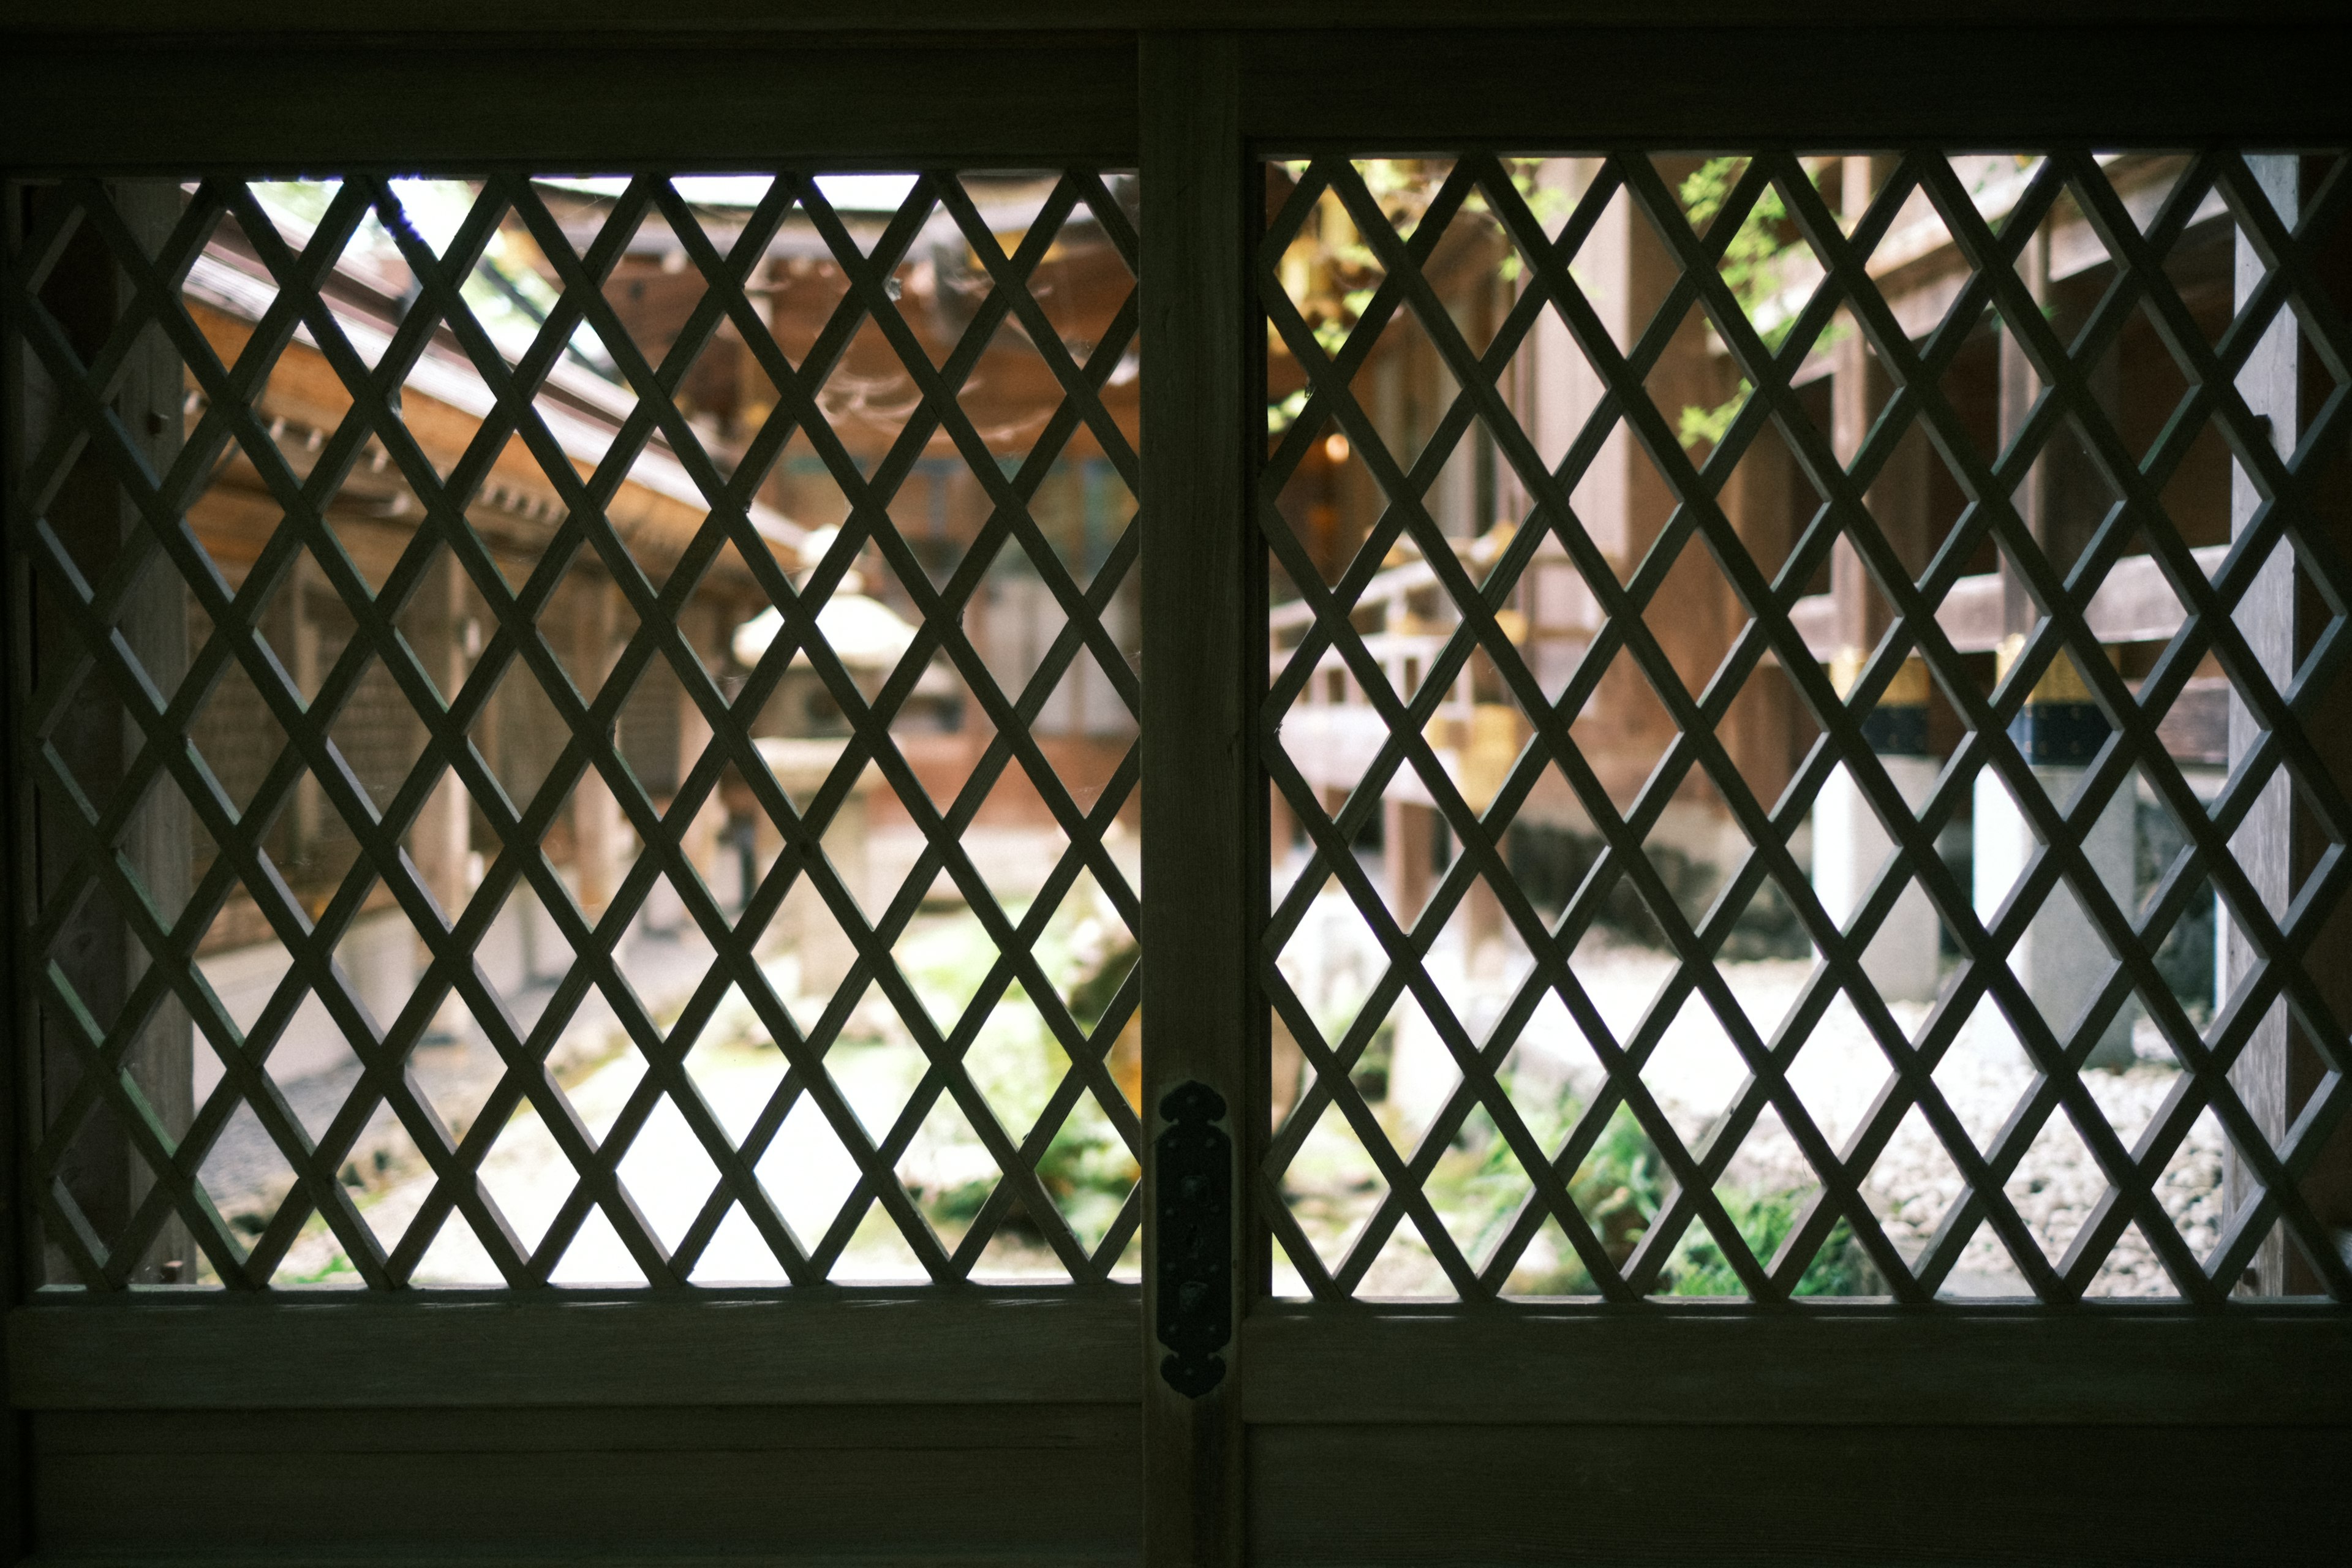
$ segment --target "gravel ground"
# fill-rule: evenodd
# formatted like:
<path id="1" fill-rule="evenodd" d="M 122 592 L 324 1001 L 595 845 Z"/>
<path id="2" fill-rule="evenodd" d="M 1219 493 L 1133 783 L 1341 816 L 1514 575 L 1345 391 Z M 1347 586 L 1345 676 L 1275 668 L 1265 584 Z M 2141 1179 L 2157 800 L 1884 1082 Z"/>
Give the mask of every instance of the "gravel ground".
<path id="1" fill-rule="evenodd" d="M 1747 1079 L 1746 1067 L 1713 1011 L 1695 995 L 1680 1010 L 1641 1075 L 1679 1135 L 1694 1144 L 1706 1136 Z M 1843 997 L 1824 1016 L 1790 1069 L 1790 1085 L 1832 1149 L 1843 1149 L 1892 1077 L 1885 1057 Z M 1327 1113 L 1307 1140 L 1286 1184 L 1295 1212 L 1328 1265 L 1338 1263 L 1383 1191 L 1372 1161 L 1335 1113 Z M 2045 1121 L 2003 1188 L 2044 1255 L 2058 1263 L 2106 1189 L 2103 1173 L 2063 1110 Z M 1871 1205 L 1906 1259 L 1923 1251 L 1963 1187 L 1951 1158 L 1916 1105 L 1907 1110 L 1864 1184 Z M 2032 1088 L 2034 1071 L 1989 1010 L 1962 1033 L 1933 1077 L 1972 1142 L 1986 1147 Z M 1588 1101 L 1604 1076 L 1584 1037 L 1555 998 L 1536 1012 L 1506 1068 L 1510 1096 L 1533 1128 L 1558 1121 L 1557 1103 Z M 1377 971 L 1358 920 L 1327 895 L 1285 957 L 1285 969 L 1318 1017 L 1345 1021 L 1351 999 Z M 1410 1000 L 1397 1007 L 1388 1101 L 1378 1111 L 1394 1143 L 1408 1150 L 1460 1079 L 1450 1055 Z M 2192 1251 L 2202 1256 L 2219 1237 L 2225 1140 L 2208 1111 L 2166 1162 L 2158 1197 Z M 1572 966 L 1612 1032 L 1622 1039 L 1647 1012 L 1675 965 L 1668 955 L 1594 937 L 1580 947 Z M 2086 1074 L 2085 1087 L 2128 1150 L 2182 1078 L 2144 1022 L 2136 1067 Z M 1476 1037 L 1499 1012 L 1525 973 L 1488 948 L 1484 963 L 1465 963 L 1458 942 L 1442 942 L 1429 961 L 1437 987 Z M 1727 1167 L 1722 1186 L 1762 1193 L 1811 1190 L 1818 1181 L 1777 1113 L 1765 1110 Z M 1768 1039 L 1811 976 L 1810 960 L 1722 963 L 1727 984 L 1758 1032 Z M 1948 1296 L 2026 1295 L 2024 1275 L 1991 1227 L 1978 1223 L 1941 1289 Z M 1442 1274 L 1409 1224 L 1387 1242 L 1362 1289 L 1366 1295 L 1450 1295 Z M 2164 1296 L 2176 1290 L 2137 1225 L 2124 1231 L 2088 1286 L 2095 1296 Z M 1474 1257 L 1494 1213 L 1514 1206 L 1526 1181 L 1469 1192 L 1450 1189 L 1446 1162 L 1431 1187 L 1433 1203 Z M 1562 1247 L 1548 1229 L 1530 1251 L 1528 1264 L 1540 1274 Z M 1890 1009 L 1908 1035 L 1925 1025 L 1926 1004 L 1895 1004 Z M 1303 1290 L 1295 1270 L 1277 1284 Z"/>

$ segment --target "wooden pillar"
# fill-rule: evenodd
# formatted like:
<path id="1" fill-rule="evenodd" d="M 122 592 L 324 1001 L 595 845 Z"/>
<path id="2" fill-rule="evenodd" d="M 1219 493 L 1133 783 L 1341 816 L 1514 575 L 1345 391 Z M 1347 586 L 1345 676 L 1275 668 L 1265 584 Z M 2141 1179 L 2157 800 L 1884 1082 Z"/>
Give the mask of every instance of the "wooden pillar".
<path id="1" fill-rule="evenodd" d="M 1148 1568 L 1237 1565 L 1244 1560 L 1242 1383 L 1248 1371 L 1236 1330 L 1250 1292 L 1268 1277 L 1266 1250 L 1250 1228 L 1243 1172 L 1255 1168 L 1265 1123 L 1267 1012 L 1252 980 L 1255 934 L 1266 903 L 1263 778 L 1254 760 L 1255 707 L 1265 688 L 1265 547 L 1255 540 L 1244 503 L 1253 449 L 1244 396 L 1252 342 L 1242 307 L 1249 293 L 1244 216 L 1262 197 L 1244 152 L 1240 125 L 1240 47 L 1230 33 L 1145 32 L 1139 45 L 1143 406 L 1151 411 L 1142 444 L 1142 625 L 1143 906 L 1139 936 L 1144 1067 L 1143 1559 Z"/>
<path id="2" fill-rule="evenodd" d="M 1999 348 L 1998 424 L 2004 449 L 2022 427 L 2041 391 L 2038 377 L 2014 331 L 2003 329 Z M 2046 549 L 2049 539 L 2048 506 L 2049 466 L 2046 458 L 2032 463 L 2013 499 L 2017 511 L 2032 539 Z M 2003 588 L 2003 626 L 2007 636 L 2021 637 L 2031 630 L 2039 615 L 2024 583 L 2003 551 L 2000 568 Z M 2046 302 L 2049 295 L 2050 242 L 2046 230 L 2031 237 L 2018 262 L 2019 274 L 2036 302 Z"/>
<path id="3" fill-rule="evenodd" d="M 459 919 L 470 896 L 471 799 L 454 770 L 445 772 L 407 833 L 408 853 L 422 882 L 452 926 Z M 469 672 L 467 579 L 454 552 L 445 550 L 435 558 L 417 594 L 415 625 L 420 661 L 446 701 L 453 701 Z M 428 1043 L 445 1044 L 464 1038 L 469 1033 L 467 1009 L 453 988 L 441 1001 L 426 1037 Z M 412 975 L 422 972 L 430 958 L 419 939 Z M 392 1017 L 383 1015 L 377 1021 L 388 1026 Z"/>
<path id="4" fill-rule="evenodd" d="M 422 880 L 452 924 L 459 917 L 470 893 L 470 797 L 453 769 L 444 773 L 408 832 L 409 852 Z M 446 550 L 435 558 L 418 592 L 415 625 L 420 661 L 446 701 L 453 701 L 469 672 L 467 578 L 455 554 Z"/>
<path id="5" fill-rule="evenodd" d="M 1428 900 L 1433 872 L 1436 813 L 1433 807 L 1391 796 L 1382 798 L 1382 860 L 1385 888 L 1391 914 L 1401 926 L 1410 928 Z"/>
<path id="6" fill-rule="evenodd" d="M 54 963 L 100 1026 L 112 1025 L 150 964 L 149 953 L 122 920 L 114 894 L 88 898 L 39 958 Z M 152 1173 L 110 1109 L 93 1115 L 64 1152 L 56 1173 L 100 1240 L 111 1245 L 152 1189 Z M 108 460 L 91 442 L 59 487 L 44 513 L 89 581 L 99 582 L 146 528 Z M 58 714 L 50 741 L 86 795 L 103 812 L 141 748 L 143 733 L 116 699 L 114 679 L 90 676 Z M 41 296 L 85 363 L 98 353 L 128 306 L 131 289 L 92 224 L 84 222 L 68 241 Z M 131 355 L 110 406 L 152 473 L 166 471 L 181 447 L 184 369 L 159 329 L 149 329 Z M 114 622 L 121 644 L 166 702 L 178 687 L 188 663 L 188 592 L 175 570 L 159 558 L 125 598 Z M 179 917 L 191 889 L 191 815 L 175 784 L 158 780 L 114 847 L 165 920 Z M 193 1033 L 185 1010 L 169 999 L 155 1010 L 123 1058 L 124 1069 L 152 1107 L 167 1139 L 184 1134 L 194 1114 Z M 59 894 L 75 850 L 79 807 L 37 781 L 34 811 L 36 890 L 44 904 Z M 36 1002 L 40 1021 L 36 1106 L 38 1125 L 48 1128 L 82 1077 L 81 1057 L 48 1005 Z M 105 187 L 128 229 L 151 253 L 167 237 L 183 203 L 173 184 L 125 182 Z M 72 399 L 55 387 L 29 353 L 21 350 L 27 452 L 40 452 L 57 425 L 76 419 Z M 191 1280 L 196 1262 L 187 1228 L 174 1218 L 127 1274 L 133 1284 Z M 81 642 L 66 626 L 36 621 L 29 628 L 32 682 L 78 659 Z M 79 1278 L 52 1249 L 45 1259 L 47 1279 L 65 1284 Z M 35 218 L 55 192 L 29 189 L 23 197 Z"/>
<path id="7" fill-rule="evenodd" d="M 1895 839 L 1842 763 L 1821 788 L 1812 814 L 1812 881 L 1827 913 L 1843 926 L 1877 880 L 1895 848 Z M 1917 810 L 1931 793 L 1938 768 L 1927 745 L 1927 677 L 1924 663 L 1913 658 L 1889 682 L 1864 721 L 1864 736 L 1908 807 Z M 1935 996 L 1940 983 L 1940 921 L 1924 890 L 1915 884 L 1906 889 L 1863 952 L 1863 967 L 1875 987 L 1890 1000 L 1927 1000 Z M 1904 438 L 1878 470 L 1864 497 L 1871 519 L 1904 570 L 1916 574 L 1924 566 L 1927 544 L 1925 438 L 1915 433 Z M 1832 580 L 1839 646 L 1832 664 L 1832 685 L 1843 699 L 1892 621 L 1891 602 L 1877 589 L 1857 547 L 1843 532 L 1832 546 Z M 1893 385 L 1850 319 L 1832 350 L 1832 449 L 1840 464 L 1851 468 L 1890 396 Z M 1873 159 L 1858 155 L 1843 161 L 1840 207 L 1850 229 L 1867 214 L 1874 184 Z"/>
<path id="8" fill-rule="evenodd" d="M 2315 1052 L 2292 1037 L 2284 1002 L 2273 1002 L 2231 1072 L 2231 1082 L 2272 1147 L 2278 1147 L 2319 1076 Z M 2283 773 L 2268 783 L 2231 842 L 2233 855 L 2267 911 L 2283 916 L 2295 883 L 2297 810 L 2289 781 Z M 2283 541 L 2273 548 L 2233 617 L 2272 684 L 2284 689 L 2296 665 L 2298 648 L 2296 569 L 2290 544 Z M 2250 356 L 2237 384 L 2252 412 L 2269 420 L 2273 448 L 2284 458 L 2293 451 L 2300 416 L 2300 346 L 2291 311 L 2282 310 Z M 2317 1285 L 2306 1263 L 2276 1230 L 2263 1240 L 2240 1289 L 2265 1296 L 2312 1291 Z M 2284 154 L 2249 159 L 2283 222 L 2293 226 L 2300 211 L 2299 158 Z M 2222 906 L 2217 993 L 2222 1005 L 2258 961 L 2253 946 Z M 2229 752 L 2233 770 L 2260 740 L 2263 727 L 2233 689 L 2229 720 Z M 2262 504 L 2260 493 L 2242 465 L 2233 465 L 2231 506 L 2233 538 L 2251 527 Z M 2242 236 L 2235 243 L 2233 304 L 2242 309 L 2267 270 Z M 2233 1149 L 2225 1173 L 2229 1209 L 2233 1214 L 2257 1195 L 2258 1185 Z M 2315 973 L 2326 968 L 2316 949 L 2309 955 Z"/>
<path id="9" fill-rule="evenodd" d="M 593 917 L 609 902 L 623 873 L 625 826 L 616 799 L 602 773 L 591 765 L 575 784 L 572 803 L 575 851 L 576 896 L 583 910 Z M 572 672 L 584 702 L 593 703 L 617 653 L 618 590 L 602 574 L 584 574 L 574 589 Z"/>
<path id="10" fill-rule="evenodd" d="M 291 638 L 294 679 L 306 705 L 315 700 L 323 678 L 317 598 L 329 591 L 313 557 L 305 550 L 298 559 L 287 586 L 292 622 Z M 324 792 L 316 774 L 306 770 L 295 787 L 291 809 L 294 854 L 305 882 L 318 874 L 311 863 L 325 830 Z"/>
<path id="11" fill-rule="evenodd" d="M 728 819 L 720 790 L 712 789 L 681 835 L 682 855 L 707 885 L 714 874 L 720 837 Z M 709 672 L 719 658 L 727 619 L 718 603 L 698 599 L 689 602 L 681 614 L 681 632 Z M 681 693 L 677 709 L 677 775 L 681 784 L 699 762 L 714 733 L 703 711 L 690 698 Z"/>

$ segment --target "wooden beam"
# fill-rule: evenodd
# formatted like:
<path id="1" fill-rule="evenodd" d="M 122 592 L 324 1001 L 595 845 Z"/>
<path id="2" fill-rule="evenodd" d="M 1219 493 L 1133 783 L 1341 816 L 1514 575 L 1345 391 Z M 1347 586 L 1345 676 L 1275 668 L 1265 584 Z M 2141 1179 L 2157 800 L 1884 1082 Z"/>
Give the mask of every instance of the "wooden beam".
<path id="1" fill-rule="evenodd" d="M 2323 1310 L 2200 1315 L 2141 1306 L 2060 1316 L 2032 1308 L 1901 1313 L 1859 1306 L 1783 1316 L 1700 1310 L 1619 1312 L 1496 1312 L 1468 1318 L 1434 1312 L 1269 1310 L 1252 1316 L 1244 1337 L 1253 1373 L 1244 1405 L 1252 1426 L 1301 1422 L 1826 1424 L 1935 1421 L 1971 1425 L 2231 1423 L 2253 1413 L 2280 1425 L 2352 1425 L 2352 1321 Z"/>
<path id="2" fill-rule="evenodd" d="M 245 168 L 294 174 L 361 167 L 462 172 L 521 163 L 612 173 L 646 165 L 899 167 L 933 161 L 1017 166 L 1132 163 L 1136 133 L 1132 43 L 1051 37 L 935 39 L 887 47 L 716 40 L 589 44 L 565 37 L 467 43 L 411 38 L 232 40 L 210 37 L 89 45 L 25 38 L 0 51 L 0 162 L 16 173 Z"/>
<path id="3" fill-rule="evenodd" d="M 1150 411 L 1142 445 L 1142 773 L 1154 783 L 1143 793 L 1141 984 L 1146 1136 L 1161 1133 L 1163 1099 L 1181 1085 L 1204 1084 L 1222 1100 L 1234 1149 L 1226 1321 L 1238 1324 L 1252 1281 L 1239 1242 L 1260 1103 L 1250 1072 L 1265 1029 L 1262 1005 L 1252 1019 L 1252 911 L 1265 897 L 1265 786 L 1255 766 L 1251 717 L 1264 683 L 1263 551 L 1250 552 L 1244 507 L 1250 455 L 1244 389 L 1254 383 L 1244 325 L 1247 173 L 1239 124 L 1238 45 L 1227 36 L 1150 35 L 1142 39 L 1141 271 L 1143 406 Z M 1164 1377 L 1158 1279 L 1163 1194 L 1156 1151 L 1146 1149 L 1143 1376 L 1146 1561 L 1153 1565 L 1240 1563 L 1241 1390 L 1247 1365 L 1228 1343 L 1222 1381 L 1194 1397 Z"/>
<path id="4" fill-rule="evenodd" d="M 1132 1292 L 1041 1294 L 974 1290 L 951 1300 L 913 1293 L 718 1294 L 688 1301 L 620 1293 L 556 1302 L 434 1292 L 388 1300 L 351 1296 L 68 1301 L 17 1308 L 5 1322 L 11 1403 L 23 1409 L 267 1409 L 282 1406 L 429 1407 L 694 1404 L 1133 1402 L 1139 1311 Z"/>

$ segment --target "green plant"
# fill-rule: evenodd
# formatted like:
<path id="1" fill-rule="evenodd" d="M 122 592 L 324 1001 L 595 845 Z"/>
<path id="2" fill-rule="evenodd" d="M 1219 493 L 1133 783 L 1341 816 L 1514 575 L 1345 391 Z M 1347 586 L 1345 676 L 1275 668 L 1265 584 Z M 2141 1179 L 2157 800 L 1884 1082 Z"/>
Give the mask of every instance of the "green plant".
<path id="1" fill-rule="evenodd" d="M 1783 196 L 1778 185 L 1767 185 L 1740 220 L 1739 226 L 1725 245 L 1717 270 L 1768 349 L 1778 352 L 1794 319 L 1765 323 L 1759 321 L 1762 310 L 1780 288 L 1783 257 L 1803 247 L 1793 233 Z M 1708 160 L 1683 180 L 1677 194 L 1690 224 L 1702 234 L 1722 212 L 1748 163 L 1747 158 L 1725 156 Z M 1720 443 L 1754 387 L 1743 377 L 1735 395 L 1715 405 L 1685 405 L 1677 421 L 1677 437 L 1687 451 Z M 1833 342 L 1835 328 L 1821 342 Z"/>

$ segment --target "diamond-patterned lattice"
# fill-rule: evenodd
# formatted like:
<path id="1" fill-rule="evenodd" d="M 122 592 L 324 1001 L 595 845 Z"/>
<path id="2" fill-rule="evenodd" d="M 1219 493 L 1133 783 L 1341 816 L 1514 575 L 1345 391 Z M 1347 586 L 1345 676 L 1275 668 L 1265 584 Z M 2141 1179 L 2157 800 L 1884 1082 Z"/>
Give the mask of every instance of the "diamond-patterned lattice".
<path id="1" fill-rule="evenodd" d="M 2352 381 L 2341 156 L 2001 155 L 1321 159 L 1273 165 L 1255 284 L 1267 325 L 1268 453 L 1255 489 L 1274 588 L 1262 752 L 1278 807 L 1261 981 L 1276 1048 L 1275 1105 L 1258 1185 L 1279 1295 L 1454 1298 L 1680 1295 L 2223 1299 L 2234 1293 L 2352 1295 L 2322 1173 L 2347 1167 L 2345 1027 L 2309 955 L 2345 890 L 2347 806 L 2315 717 L 2344 696 L 2346 439 Z"/>
<path id="2" fill-rule="evenodd" d="M 786 1283 L 1131 1278 L 1136 1235 L 1136 247 L 1131 177 L 1063 174 L 77 184 L 26 190 L 29 226 L 8 259 L 7 337 L 32 389 L 7 528 L 34 651 L 18 687 L 20 788 L 39 836 L 22 951 L 39 1047 L 37 1206 L 51 1288 Z"/>

